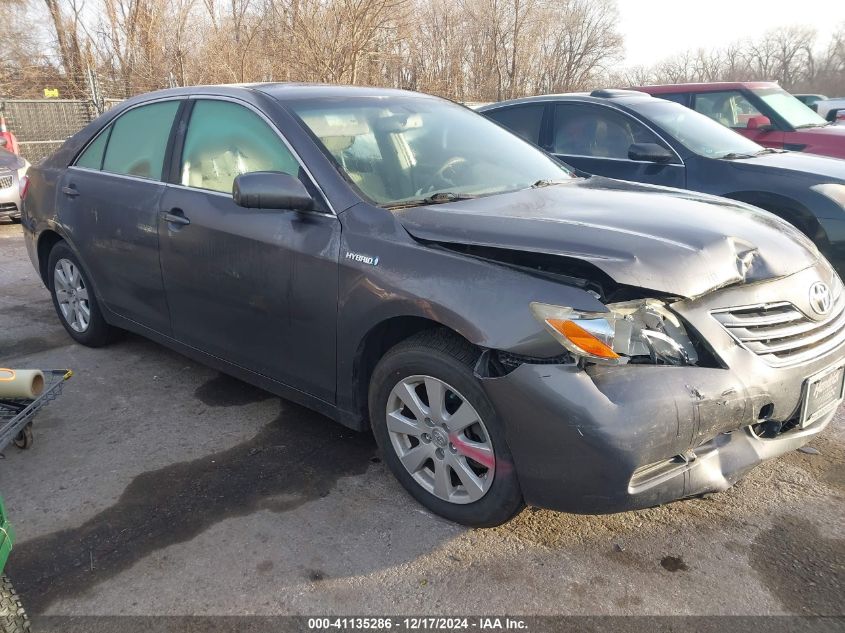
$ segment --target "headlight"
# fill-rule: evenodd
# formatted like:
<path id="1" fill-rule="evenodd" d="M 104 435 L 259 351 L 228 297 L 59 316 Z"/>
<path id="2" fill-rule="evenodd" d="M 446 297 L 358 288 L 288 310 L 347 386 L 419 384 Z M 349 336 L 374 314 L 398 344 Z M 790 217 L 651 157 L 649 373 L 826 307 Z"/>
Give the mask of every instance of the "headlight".
<path id="1" fill-rule="evenodd" d="M 557 306 L 533 302 L 530 306 L 532 313 L 563 346 L 574 355 L 597 363 L 612 364 L 624 364 L 630 362 L 649 362 L 655 364 L 682 365 L 694 365 L 698 360 L 697 353 L 681 321 L 668 309 L 663 301 L 653 299 L 607 304 L 608 313 L 580 312 L 567 307 Z"/>
<path id="2" fill-rule="evenodd" d="M 829 183 L 825 183 L 812 186 L 811 189 L 835 202 L 845 210 L 845 184 Z"/>

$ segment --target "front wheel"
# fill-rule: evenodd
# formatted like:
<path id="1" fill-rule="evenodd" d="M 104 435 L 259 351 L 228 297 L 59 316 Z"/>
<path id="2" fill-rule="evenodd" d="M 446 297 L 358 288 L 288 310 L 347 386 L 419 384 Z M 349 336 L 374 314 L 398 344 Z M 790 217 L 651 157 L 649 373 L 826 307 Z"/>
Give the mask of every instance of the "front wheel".
<path id="1" fill-rule="evenodd" d="M 31 630 L 30 621 L 10 580 L 5 574 L 0 577 L 0 633 L 29 633 Z"/>
<path id="2" fill-rule="evenodd" d="M 523 507 L 522 497 L 502 424 L 489 400 L 473 374 L 472 367 L 479 353 L 471 345 L 447 331 L 434 330 L 421 333 L 391 349 L 378 364 L 371 379 L 369 401 L 372 426 L 384 460 L 393 473 L 414 498 L 437 514 L 456 522 L 473 527 L 491 527 L 506 522 Z"/>

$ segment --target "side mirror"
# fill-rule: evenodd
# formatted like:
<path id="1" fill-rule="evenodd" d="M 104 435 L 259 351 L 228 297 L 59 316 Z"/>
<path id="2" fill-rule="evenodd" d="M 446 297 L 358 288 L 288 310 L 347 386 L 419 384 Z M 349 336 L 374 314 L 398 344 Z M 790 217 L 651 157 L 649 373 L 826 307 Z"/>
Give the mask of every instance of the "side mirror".
<path id="1" fill-rule="evenodd" d="M 660 163 L 666 163 L 672 161 L 674 157 L 673 153 L 661 145 L 654 143 L 635 143 L 629 146 L 628 156 L 630 160 Z"/>
<path id="2" fill-rule="evenodd" d="M 746 126 L 747 129 L 764 131 L 768 131 L 772 129 L 772 125 L 770 120 L 768 117 L 761 115 L 755 115 L 748 118 Z"/>
<path id="3" fill-rule="evenodd" d="M 267 171 L 242 174 L 236 177 L 233 184 L 233 199 L 236 204 L 242 207 L 260 209 L 281 209 L 306 211 L 314 208 L 314 200 L 300 181 L 296 178 L 282 172 L 273 172 Z"/>

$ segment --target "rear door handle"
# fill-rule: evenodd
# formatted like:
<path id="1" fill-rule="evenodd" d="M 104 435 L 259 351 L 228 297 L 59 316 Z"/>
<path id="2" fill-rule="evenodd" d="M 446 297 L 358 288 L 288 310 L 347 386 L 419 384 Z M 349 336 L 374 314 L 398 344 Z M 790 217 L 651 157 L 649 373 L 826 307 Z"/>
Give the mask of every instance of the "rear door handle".
<path id="1" fill-rule="evenodd" d="M 190 220 L 184 216 L 183 212 L 179 209 L 173 209 L 169 212 L 165 212 L 161 214 L 162 219 L 170 223 L 181 225 L 190 225 Z"/>
<path id="2" fill-rule="evenodd" d="M 62 192 L 66 195 L 70 197 L 75 197 L 79 195 L 79 192 L 75 187 L 71 186 L 64 186 L 66 187 L 62 187 Z"/>

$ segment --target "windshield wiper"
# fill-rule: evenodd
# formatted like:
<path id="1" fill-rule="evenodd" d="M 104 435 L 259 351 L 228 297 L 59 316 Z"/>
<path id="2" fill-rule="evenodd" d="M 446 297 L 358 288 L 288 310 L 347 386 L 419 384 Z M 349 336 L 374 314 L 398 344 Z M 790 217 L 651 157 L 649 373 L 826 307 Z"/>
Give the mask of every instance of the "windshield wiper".
<path id="1" fill-rule="evenodd" d="M 755 153 L 755 157 L 764 154 L 769 154 L 776 153 L 778 154 L 783 153 L 787 153 L 787 150 L 778 149 L 774 148 L 765 148 Z"/>
<path id="2" fill-rule="evenodd" d="M 564 180 L 560 180 L 542 179 L 537 181 L 531 185 L 531 188 L 539 188 L 556 185 L 563 184 L 572 180 L 571 178 Z"/>
<path id="3" fill-rule="evenodd" d="M 473 199 L 478 196 L 467 194 L 462 194 L 451 192 L 438 192 L 424 198 L 397 202 L 386 206 L 391 209 L 446 203 L 456 201 Z"/>
<path id="4" fill-rule="evenodd" d="M 755 155 L 750 154 L 740 153 L 731 152 L 720 157 L 722 159 L 731 160 L 746 159 L 751 158 Z"/>
<path id="5" fill-rule="evenodd" d="M 826 127 L 834 124 L 831 122 L 825 122 L 823 123 L 811 123 L 795 126 L 795 129 L 802 129 L 811 128 Z"/>

